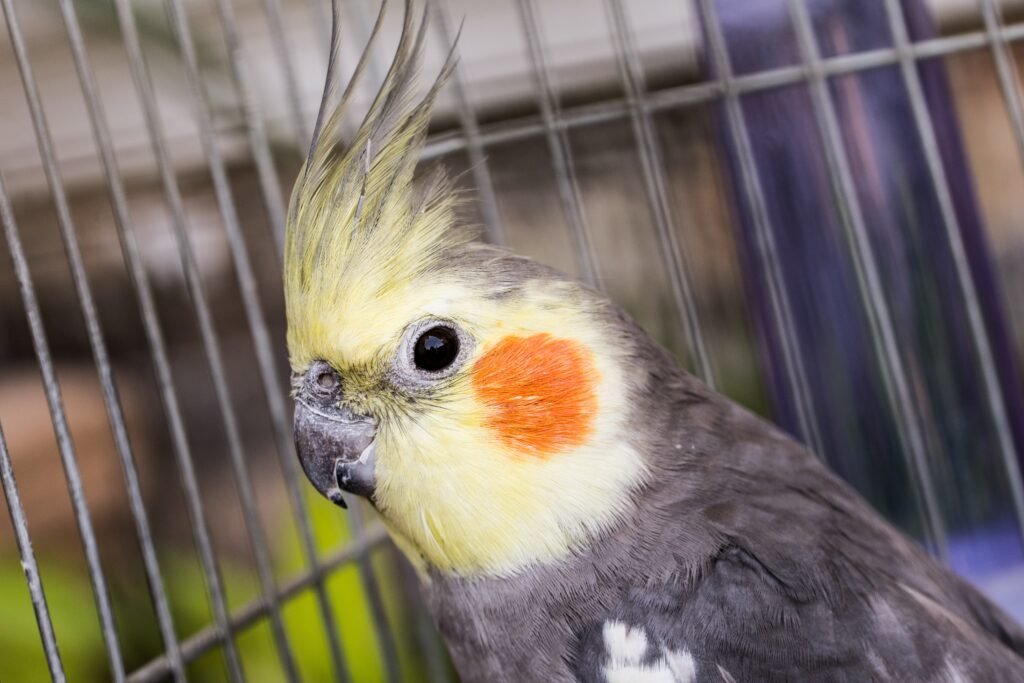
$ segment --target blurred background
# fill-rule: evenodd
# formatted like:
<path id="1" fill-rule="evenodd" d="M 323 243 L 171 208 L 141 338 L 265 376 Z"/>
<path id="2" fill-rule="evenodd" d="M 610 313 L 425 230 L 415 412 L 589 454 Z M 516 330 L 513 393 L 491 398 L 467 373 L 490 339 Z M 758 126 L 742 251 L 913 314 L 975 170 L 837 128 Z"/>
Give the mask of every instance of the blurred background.
<path id="1" fill-rule="evenodd" d="M 586 279 L 622 304 L 690 370 L 807 443 L 888 517 L 1020 619 L 1024 619 L 1024 398 L 1024 108 L 1016 59 L 1024 46 L 1024 1 L 1007 0 L 430 0 L 432 29 L 424 73 L 434 74 L 461 22 L 460 67 L 438 104 L 425 157 L 448 168 L 470 198 L 463 216 L 488 238 Z M 0 220 L 0 422 L 13 477 L 3 481 L 10 516 L 0 523 L 0 681 L 41 681 L 62 667 L 70 680 L 450 680 L 452 675 L 406 570 L 368 509 L 342 514 L 307 487 L 292 454 L 279 248 L 288 193 L 305 153 L 323 86 L 330 33 L 330 0 L 0 0 Z M 349 74 L 378 14 L 377 0 L 342 0 L 344 75 Z M 368 104 L 388 65 L 401 23 L 401 3 L 392 1 L 353 112 Z"/>

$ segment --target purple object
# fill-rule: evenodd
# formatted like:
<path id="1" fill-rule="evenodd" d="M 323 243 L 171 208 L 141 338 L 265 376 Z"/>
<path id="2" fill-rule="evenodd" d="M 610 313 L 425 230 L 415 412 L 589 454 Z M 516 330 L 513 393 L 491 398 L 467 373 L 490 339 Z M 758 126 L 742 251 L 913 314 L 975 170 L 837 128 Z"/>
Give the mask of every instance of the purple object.
<path id="1" fill-rule="evenodd" d="M 898 64 L 831 78 L 829 85 L 864 222 L 878 267 L 914 409 L 919 413 L 941 519 L 949 538 L 949 562 L 968 575 L 1022 562 L 1021 540 L 999 446 L 947 234 L 906 87 Z M 920 539 L 925 525 L 910 493 L 913 483 L 897 432 L 897 417 L 888 402 L 880 363 L 857 279 L 808 85 L 803 83 L 743 95 L 741 104 L 778 258 L 778 265 L 826 461 L 892 520 Z M 1024 453 L 1024 402 L 1006 321 L 950 88 L 941 59 L 921 61 L 918 67 L 998 375 L 1018 454 Z M 787 378 L 781 339 L 768 297 L 765 267 L 724 107 L 718 106 L 720 138 L 727 155 L 747 289 L 779 423 L 799 436 L 795 393 Z M 800 63 L 801 56 L 786 0 L 714 0 L 735 74 L 748 74 Z M 884 3 L 858 0 L 809 0 L 810 14 L 823 58 L 892 46 Z M 919 0 L 903 2 L 913 40 L 935 36 L 929 14 Z"/>

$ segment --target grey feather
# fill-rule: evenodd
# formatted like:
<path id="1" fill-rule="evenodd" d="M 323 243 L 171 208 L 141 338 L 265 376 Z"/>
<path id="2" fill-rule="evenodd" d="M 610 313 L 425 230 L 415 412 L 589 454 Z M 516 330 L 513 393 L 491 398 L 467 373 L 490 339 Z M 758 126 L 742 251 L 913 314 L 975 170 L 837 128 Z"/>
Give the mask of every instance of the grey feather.
<path id="1" fill-rule="evenodd" d="M 641 628 L 650 642 L 649 658 L 663 651 L 685 651 L 696 661 L 696 681 L 1024 681 L 1024 631 L 993 604 L 888 524 L 804 447 L 687 374 L 619 309 L 598 294 L 583 290 L 614 329 L 633 342 L 636 390 L 632 419 L 638 446 L 656 474 L 621 527 L 570 559 L 553 566 L 536 566 L 514 577 L 465 579 L 434 573 L 428 588 L 430 605 L 464 681 L 604 681 L 609 654 L 600 634 L 610 620 Z M 555 272 L 484 246 L 465 251 L 453 268 L 481 273 L 502 297 L 514 297 L 526 281 L 563 279 Z"/>

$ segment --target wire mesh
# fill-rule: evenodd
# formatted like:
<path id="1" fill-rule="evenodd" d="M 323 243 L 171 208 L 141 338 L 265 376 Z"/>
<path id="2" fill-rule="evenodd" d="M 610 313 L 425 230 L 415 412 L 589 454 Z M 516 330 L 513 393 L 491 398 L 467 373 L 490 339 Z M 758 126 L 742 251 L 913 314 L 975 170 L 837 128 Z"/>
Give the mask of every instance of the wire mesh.
<path id="1" fill-rule="evenodd" d="M 168 50 L 183 87 L 179 95 L 198 144 L 198 157 L 182 172 L 163 112 L 153 37 L 131 0 L 112 0 L 111 11 L 137 106 L 182 277 L 214 408 L 205 419 L 223 434 L 223 448 L 198 450 L 175 350 L 146 258 L 146 244 L 132 211 L 132 173 L 123 169 L 109 102 L 101 94 L 79 15 L 96 2 L 56 0 L 109 202 L 158 395 L 211 619 L 187 636 L 172 605 L 167 558 L 161 553 L 116 372 L 116 331 L 103 326 L 64 175 L 66 165 L 55 145 L 20 16 L 29 3 L 0 0 L 31 130 L 2 129 L 2 136 L 34 136 L 105 409 L 159 639 L 158 651 L 141 663 L 129 663 L 122 646 L 129 638 L 115 602 L 85 489 L 54 358 L 11 193 L 0 179 L 0 219 L 46 400 L 98 617 L 108 676 L 118 681 L 187 680 L 197 662 L 217 652 L 228 680 L 258 679 L 241 652 L 245 634 L 266 623 L 281 680 L 309 680 L 287 610 L 309 596 L 335 680 L 355 680 L 345 608 L 338 608 L 329 585 L 333 577 L 354 571 L 384 681 L 408 678 L 402 631 L 386 598 L 393 589 L 402 597 L 407 581 L 384 582 L 374 558 L 387 547 L 384 529 L 352 509 L 348 544 L 326 552 L 294 458 L 289 425 L 279 299 L 260 267 L 281 259 L 286 210 L 284 193 L 309 140 L 316 93 L 305 92 L 290 36 L 300 15 L 325 53 L 330 39 L 326 0 L 260 0 L 288 134 L 278 135 L 260 88 L 267 74 L 255 72 L 235 0 L 212 0 L 226 62 L 227 89 L 239 115 L 231 119 L 209 89 L 205 42 L 196 40 L 192 3 L 166 0 Z M 441 116 L 423 157 L 466 167 L 487 240 L 515 244 L 501 173 L 493 159 L 512 143 L 536 143 L 548 161 L 554 205 L 561 211 L 577 274 L 602 290 L 612 282 L 593 223 L 594 210 L 575 142 L 587 131 L 622 123 L 629 128 L 629 154 L 639 165 L 639 186 L 681 337 L 679 353 L 708 384 L 726 385 L 695 275 L 693 207 L 678 199 L 664 117 L 704 109 L 721 112 L 721 144 L 737 162 L 731 190 L 751 219 L 754 260 L 769 301 L 770 334 L 779 342 L 781 374 L 794 406 L 794 431 L 820 454 L 829 453 L 783 258 L 788 245 L 780 244 L 745 98 L 805 87 L 864 314 L 908 479 L 921 538 L 933 553 L 947 558 L 952 540 L 938 479 L 946 476 L 929 452 L 933 435 L 889 293 L 832 86 L 840 79 L 889 68 L 900 71 L 949 248 L 972 351 L 1015 522 L 1015 535 L 1024 529 L 1024 487 L 1006 387 L 963 235 L 962 219 L 921 74 L 922 62 L 989 50 L 1014 141 L 1024 164 L 1024 106 L 1013 47 L 1024 38 L 1024 23 L 1007 20 L 997 0 L 979 0 L 981 28 L 938 37 L 913 37 L 906 8 L 920 3 L 884 0 L 892 45 L 826 56 L 814 23 L 815 0 L 785 0 L 778 3 L 799 47 L 799 62 L 745 71 L 734 66 L 720 0 L 683 2 L 696 17 L 705 76 L 663 86 L 647 72 L 626 4 L 618 0 L 589 0 L 580 6 L 603 21 L 617 76 L 615 89 L 573 99 L 561 90 L 546 36 L 564 27 L 544 26 L 544 8 L 531 0 L 508 0 L 522 38 L 523 68 L 533 96 L 522 116 L 513 107 L 487 112 L 474 97 L 471 59 L 458 65 L 450 87 L 455 101 L 448 119 Z M 198 183 L 213 194 L 213 219 L 223 230 L 247 357 L 258 388 L 257 407 L 240 402 L 230 343 L 196 237 L 198 220 L 188 205 L 189 188 Z M 49 677 L 65 680 L 59 632 L 29 533 L 30 519 L 15 480 L 16 463 L 0 430 L 0 476 Z M 255 568 L 253 597 L 238 606 L 215 543 L 211 507 L 201 493 L 208 462 L 225 456 Z M 294 532 L 299 568 L 282 580 L 251 457 L 247 426 L 252 411 L 262 414 Z M 416 624 L 414 640 L 429 681 L 451 678 L 437 636 L 426 622 L 422 603 L 407 595 Z M 431 0 L 436 33 L 443 45 L 452 42 L 455 13 L 443 0 Z M 266 230 L 261 234 L 246 224 L 247 198 L 257 196 Z M 236 170 L 251 167 L 256 189 L 243 193 Z"/>

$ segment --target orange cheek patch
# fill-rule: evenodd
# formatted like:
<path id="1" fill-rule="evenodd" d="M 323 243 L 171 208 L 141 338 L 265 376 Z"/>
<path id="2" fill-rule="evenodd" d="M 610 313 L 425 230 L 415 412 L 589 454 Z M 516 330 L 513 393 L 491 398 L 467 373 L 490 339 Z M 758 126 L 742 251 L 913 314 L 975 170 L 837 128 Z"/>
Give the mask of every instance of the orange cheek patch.
<path id="1" fill-rule="evenodd" d="M 472 371 L 472 383 L 477 396 L 491 410 L 486 423 L 505 444 L 524 454 L 545 457 L 584 444 L 592 432 L 597 406 L 595 387 L 598 378 L 589 351 L 578 342 L 555 338 L 547 334 L 539 334 L 528 337 L 506 337 L 477 361 Z"/>

